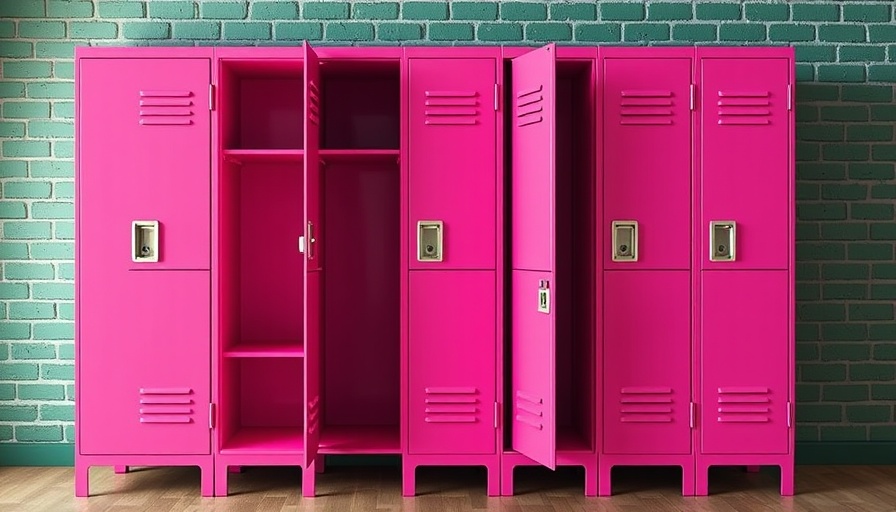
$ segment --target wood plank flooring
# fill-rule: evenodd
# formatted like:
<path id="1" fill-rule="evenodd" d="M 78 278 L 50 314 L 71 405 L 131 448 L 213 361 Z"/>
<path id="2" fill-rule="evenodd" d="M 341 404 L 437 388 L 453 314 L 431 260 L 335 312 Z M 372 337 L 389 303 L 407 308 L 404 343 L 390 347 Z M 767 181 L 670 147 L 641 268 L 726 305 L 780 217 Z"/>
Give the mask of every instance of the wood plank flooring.
<path id="1" fill-rule="evenodd" d="M 861 512 L 896 511 L 896 466 L 799 466 L 796 474 L 797 496 L 790 498 L 779 497 L 777 471 L 771 470 L 750 474 L 738 468 L 717 468 L 711 473 L 710 496 L 697 498 L 679 496 L 679 471 L 671 468 L 619 468 L 614 474 L 614 496 L 610 498 L 584 498 L 582 472 L 574 468 L 562 468 L 555 473 L 539 468 L 519 468 L 516 497 L 485 498 L 485 472 L 476 468 L 421 468 L 418 472 L 418 498 L 401 498 L 399 467 L 330 467 L 318 477 L 318 498 L 301 499 L 300 490 L 301 471 L 296 468 L 247 468 L 243 474 L 230 474 L 231 496 L 224 498 L 199 498 L 199 473 L 197 468 L 139 468 L 118 476 L 109 468 L 94 468 L 91 472 L 91 498 L 74 498 L 72 468 L 0 467 L 0 512 L 45 512 L 90 511 L 126 512 L 223 511 L 256 512 L 305 511 L 337 512 L 360 511 L 455 512 L 478 511 L 535 512 L 603 511 L 612 512 L 693 511 L 752 512 L 771 511 Z"/>

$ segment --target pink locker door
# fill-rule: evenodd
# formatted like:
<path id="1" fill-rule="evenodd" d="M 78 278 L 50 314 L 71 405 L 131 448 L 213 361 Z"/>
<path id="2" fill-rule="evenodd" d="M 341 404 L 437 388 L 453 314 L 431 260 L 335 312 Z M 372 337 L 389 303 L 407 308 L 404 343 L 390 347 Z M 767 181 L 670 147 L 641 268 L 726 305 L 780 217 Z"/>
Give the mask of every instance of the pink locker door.
<path id="1" fill-rule="evenodd" d="M 210 117 L 209 106 L 210 63 L 208 59 L 81 59 L 78 63 L 78 105 L 79 213 L 81 217 L 78 236 L 80 255 L 86 263 L 108 271 L 130 269 L 210 269 Z M 132 225 L 132 221 L 159 221 L 158 262 L 132 262 Z"/>
<path id="2" fill-rule="evenodd" d="M 603 157 L 603 219 L 601 228 L 604 251 L 602 257 L 605 269 L 686 269 L 690 267 L 691 243 L 691 121 L 690 98 L 692 58 L 624 58 L 607 56 L 603 61 L 603 140 L 601 146 Z M 634 221 L 638 224 L 635 244 L 625 243 L 626 237 L 621 236 L 616 240 L 619 245 L 635 245 L 628 250 L 637 253 L 637 261 L 614 260 L 613 221 Z"/>
<path id="3" fill-rule="evenodd" d="M 496 82 L 496 60 L 491 58 L 410 58 L 409 63 L 409 212 L 408 237 L 410 248 L 408 257 L 410 269 L 494 269 L 496 264 L 496 173 L 497 159 L 496 112 L 494 101 Z M 442 261 L 418 261 L 418 221 L 442 221 Z"/>
<path id="4" fill-rule="evenodd" d="M 159 272 L 125 271 L 102 272 L 85 264 L 80 275 L 82 282 L 78 304 L 80 310 L 77 361 L 79 423 L 77 429 L 80 453 L 94 455 L 133 454 L 207 454 L 210 450 L 209 409 L 210 399 L 210 280 L 208 271 L 163 271 Z"/>
<path id="5" fill-rule="evenodd" d="M 790 193 L 789 186 L 789 106 L 790 60 L 783 58 L 752 58 L 724 59 L 703 57 L 700 61 L 701 123 L 702 128 L 700 166 L 702 204 L 699 229 L 702 268 L 759 269 L 786 269 L 790 259 L 789 210 Z M 710 252 L 728 244 L 725 230 L 719 230 L 719 241 L 710 241 L 710 222 L 735 221 L 733 248 L 735 261 L 710 261 Z"/>
<path id="6" fill-rule="evenodd" d="M 691 392 L 690 271 L 606 271 L 604 275 L 604 302 L 601 320 L 604 335 L 603 352 L 603 452 L 616 454 L 691 454 L 690 404 Z"/>
<path id="7" fill-rule="evenodd" d="M 512 60 L 513 106 L 511 118 L 512 155 L 511 188 L 512 199 L 511 360 L 512 449 L 554 470 L 556 464 L 556 307 L 570 308 L 570 304 L 552 304 L 558 295 L 556 288 L 556 204 L 556 161 L 555 148 L 556 126 L 556 70 L 554 45 L 548 45 Z"/>
<path id="8" fill-rule="evenodd" d="M 491 454 L 495 452 L 496 366 L 496 317 L 495 274 L 487 271 L 411 271 L 409 278 L 409 452 L 415 454 Z"/>
<path id="9" fill-rule="evenodd" d="M 304 384 L 305 399 L 304 420 L 304 466 L 308 467 L 316 458 L 319 445 L 322 413 L 321 392 L 322 345 L 323 287 L 324 275 L 322 247 L 323 226 L 322 221 L 323 185 L 319 157 L 321 108 L 319 60 L 313 49 L 304 43 L 304 179 L 305 231 L 304 326 L 305 359 Z"/>
<path id="10" fill-rule="evenodd" d="M 750 453 L 761 454 L 782 454 L 788 451 L 789 383 L 789 326 L 788 271 L 702 271 L 702 337 L 700 357 L 702 386 L 701 437 L 702 452 L 709 454 Z"/>

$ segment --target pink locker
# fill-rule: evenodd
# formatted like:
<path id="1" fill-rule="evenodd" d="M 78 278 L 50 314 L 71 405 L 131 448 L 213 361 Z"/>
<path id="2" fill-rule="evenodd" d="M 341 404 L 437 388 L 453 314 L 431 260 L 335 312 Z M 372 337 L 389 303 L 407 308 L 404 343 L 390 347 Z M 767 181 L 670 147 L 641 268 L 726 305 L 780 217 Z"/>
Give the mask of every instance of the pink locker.
<path id="1" fill-rule="evenodd" d="M 407 87 L 406 175 L 407 313 L 405 423 L 403 463 L 403 494 L 414 495 L 417 465 L 483 465 L 488 469 L 488 495 L 498 495 L 499 462 L 497 412 L 497 349 L 501 303 L 496 296 L 502 285 L 497 270 L 501 256 L 499 202 L 497 85 L 498 49 L 406 50 Z"/>
<path id="2" fill-rule="evenodd" d="M 77 354 L 77 406 L 76 495 L 88 495 L 88 470 L 91 465 L 199 465 L 202 469 L 202 494 L 212 495 L 212 460 L 209 428 L 210 390 L 210 260 L 210 173 L 209 52 L 205 50 L 139 50 L 125 55 L 106 49 L 79 49 L 77 57 Z"/>
<path id="3" fill-rule="evenodd" d="M 699 451 L 697 457 L 697 495 L 708 493 L 707 469 L 713 465 L 777 465 L 781 467 L 781 494 L 793 494 L 793 319 L 794 204 L 793 199 L 793 49 L 699 49 L 700 122 L 698 199 L 700 206 L 695 234 L 699 251 L 694 259 L 699 271 L 697 360 L 699 393 Z"/>
<path id="4" fill-rule="evenodd" d="M 602 361 L 602 441 L 599 462 L 599 494 L 610 495 L 612 467 L 619 465 L 676 465 L 682 468 L 682 494 L 693 495 L 692 408 L 690 346 L 691 286 L 690 271 L 691 245 L 692 49 L 670 48 L 609 48 L 600 50 L 600 74 L 601 82 L 599 197 L 603 207 L 599 219 L 602 247 L 599 263 L 603 270 L 598 315 Z"/>
<path id="5" fill-rule="evenodd" d="M 504 98 L 509 115 L 511 208 L 510 261 L 510 330 L 505 381 L 511 384 L 504 394 L 504 450 L 502 456 L 501 495 L 514 495 L 514 469 L 520 466 L 542 465 L 554 470 L 557 466 L 575 465 L 585 468 L 585 496 L 597 495 L 597 459 L 595 445 L 595 354 L 593 345 L 594 264 L 594 112 L 596 51 L 592 48 L 557 48 L 553 44 L 537 49 L 505 49 L 505 62 L 509 63 L 510 84 Z"/>

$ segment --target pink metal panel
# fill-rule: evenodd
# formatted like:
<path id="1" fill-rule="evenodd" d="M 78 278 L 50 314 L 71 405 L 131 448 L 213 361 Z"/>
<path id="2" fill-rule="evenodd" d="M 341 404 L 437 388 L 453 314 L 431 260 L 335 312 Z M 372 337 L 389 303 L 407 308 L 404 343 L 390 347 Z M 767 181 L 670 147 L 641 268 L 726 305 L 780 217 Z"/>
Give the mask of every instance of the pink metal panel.
<path id="1" fill-rule="evenodd" d="M 690 91 L 692 58 L 603 58 L 603 99 L 602 103 L 603 135 L 601 150 L 603 158 L 603 219 L 600 229 L 603 239 L 603 262 L 606 269 L 688 269 L 690 264 L 690 237 L 691 122 Z M 613 262 L 612 221 L 633 220 L 638 222 L 637 262 Z"/>
<path id="2" fill-rule="evenodd" d="M 82 287 L 79 302 L 81 312 L 79 330 L 78 365 L 80 422 L 78 428 L 80 453 L 100 455 L 123 454 L 204 454 L 210 451 L 209 417 L 210 389 L 210 328 L 209 275 L 207 271 L 103 272 L 91 265 L 82 265 L 82 278 L 103 286 Z"/>
<path id="3" fill-rule="evenodd" d="M 511 187 L 512 201 L 512 232 L 511 357 L 512 445 L 513 449 L 552 469 L 556 467 L 556 340 L 557 316 L 555 304 L 551 304 L 546 312 L 539 311 L 539 288 L 547 288 L 552 302 L 559 299 L 555 269 L 556 261 L 556 69 L 554 45 L 549 45 L 512 60 L 513 90 L 511 94 L 513 107 L 511 119 L 512 155 Z M 559 301 L 562 307 L 571 307 Z"/>
<path id="4" fill-rule="evenodd" d="M 305 351 L 305 399 L 304 420 L 305 436 L 304 467 L 310 467 L 317 455 L 322 422 L 321 383 L 321 371 L 323 363 L 321 356 L 323 290 L 322 243 L 323 229 L 322 207 L 323 193 L 319 156 L 320 124 L 321 115 L 319 62 L 313 50 L 305 42 L 304 47 L 305 77 L 304 90 L 305 153 L 304 164 L 305 223 L 307 227 L 305 234 L 305 282 L 304 307 Z"/>
<path id="5" fill-rule="evenodd" d="M 84 59 L 79 61 L 79 177 L 79 226 L 78 241 L 85 266 L 108 271 L 128 269 L 208 269 L 210 264 L 210 128 L 209 102 L 210 64 L 208 59 Z M 159 220 L 159 261 L 155 263 L 135 263 L 131 261 L 131 223 L 135 220 Z"/>
<path id="6" fill-rule="evenodd" d="M 739 453 L 767 454 L 788 453 L 788 410 L 790 369 L 789 346 L 788 271 L 702 271 L 701 354 L 700 369 L 702 380 L 700 425 L 702 452 L 714 454 Z"/>
<path id="7" fill-rule="evenodd" d="M 410 245 L 408 255 L 410 269 L 494 269 L 496 264 L 496 111 L 495 107 L 496 61 L 490 58 L 448 59 L 412 58 L 409 64 L 409 133 L 408 137 L 409 181 L 409 216 L 407 229 Z M 443 260 L 439 262 L 419 262 L 416 255 L 417 223 L 422 220 L 443 220 Z"/>
<path id="8" fill-rule="evenodd" d="M 690 393 L 690 273 L 686 271 L 609 271 L 604 273 L 603 344 L 603 452 L 617 454 L 686 454 L 691 452 Z"/>
<path id="9" fill-rule="evenodd" d="M 539 296 L 538 292 L 541 281 L 550 281 L 551 286 L 555 285 L 552 272 L 513 270 L 511 278 L 511 349 L 512 367 L 510 404 L 505 405 L 511 408 L 512 448 L 545 466 L 554 469 L 556 465 L 556 344 L 555 336 L 556 328 L 556 307 L 570 307 L 556 300 L 557 290 L 551 289 L 551 314 L 546 314 L 538 311 Z"/>
<path id="10" fill-rule="evenodd" d="M 790 99 L 788 95 L 790 61 L 785 58 L 752 58 L 730 59 L 701 58 L 700 63 L 700 104 L 701 114 L 700 169 L 702 204 L 699 229 L 702 268 L 750 269 L 786 269 L 790 255 L 789 215 L 791 194 L 788 187 L 790 178 Z M 709 226 L 711 221 L 736 221 L 735 262 L 709 262 Z"/>
<path id="11" fill-rule="evenodd" d="M 409 278 L 409 450 L 415 454 L 495 454 L 495 346 L 495 274 L 487 271 L 411 271 Z"/>

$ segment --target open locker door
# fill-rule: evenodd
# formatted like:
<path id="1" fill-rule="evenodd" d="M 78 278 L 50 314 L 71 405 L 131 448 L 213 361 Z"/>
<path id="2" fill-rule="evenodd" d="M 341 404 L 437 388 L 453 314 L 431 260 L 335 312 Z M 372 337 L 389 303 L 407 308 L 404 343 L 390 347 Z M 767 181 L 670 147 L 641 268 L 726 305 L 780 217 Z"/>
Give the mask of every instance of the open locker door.
<path id="1" fill-rule="evenodd" d="M 554 288 L 556 281 L 555 201 L 556 71 L 554 45 L 548 45 L 512 60 L 511 173 L 512 212 L 511 271 L 511 355 L 512 449 L 553 470 L 556 466 L 556 316 L 553 298 L 558 296 Z"/>
<path id="2" fill-rule="evenodd" d="M 303 466 L 307 468 L 314 462 L 318 451 L 321 427 L 321 377 L 322 359 L 321 355 L 323 303 L 323 255 L 321 250 L 323 191 L 318 150 L 320 143 L 320 77 L 318 57 L 305 42 L 304 49 L 304 212 L 305 227 L 304 262 L 305 267 L 304 292 L 304 332 L 305 354 L 304 383 L 305 402 L 304 415 L 304 457 Z"/>

